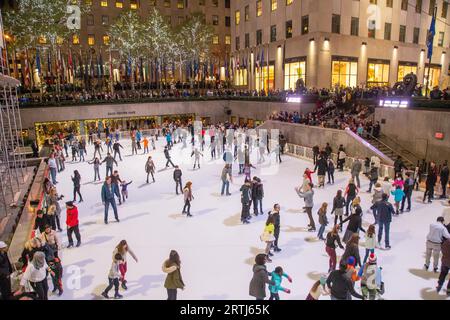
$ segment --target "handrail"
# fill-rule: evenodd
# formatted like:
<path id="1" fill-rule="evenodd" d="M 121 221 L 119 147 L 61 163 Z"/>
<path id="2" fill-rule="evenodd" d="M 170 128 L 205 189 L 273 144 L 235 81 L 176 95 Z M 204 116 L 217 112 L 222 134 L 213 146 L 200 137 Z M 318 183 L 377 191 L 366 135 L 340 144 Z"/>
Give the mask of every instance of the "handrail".
<path id="1" fill-rule="evenodd" d="M 369 133 L 366 134 L 372 139 L 376 141 L 391 151 L 398 156 L 399 156 L 407 161 L 412 165 L 414 166 L 415 164 L 415 162 L 408 158 L 403 155 L 390 147 L 386 144 L 380 140 Z"/>
<path id="2" fill-rule="evenodd" d="M 420 160 L 420 157 L 419 157 L 409 150 L 404 147 L 404 146 L 397 142 L 392 138 L 386 135 L 382 134 L 381 134 L 383 138 L 387 138 L 387 140 L 388 140 L 398 147 L 410 154 L 416 158 L 416 160 Z M 416 161 L 412 163 L 414 164 Z"/>

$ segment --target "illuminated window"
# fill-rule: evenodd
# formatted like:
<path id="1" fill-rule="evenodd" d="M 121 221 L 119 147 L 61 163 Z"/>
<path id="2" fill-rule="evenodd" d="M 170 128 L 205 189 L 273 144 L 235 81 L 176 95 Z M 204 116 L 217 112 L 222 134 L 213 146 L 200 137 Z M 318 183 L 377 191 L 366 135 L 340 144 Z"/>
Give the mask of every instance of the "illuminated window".
<path id="1" fill-rule="evenodd" d="M 45 37 L 41 36 L 38 38 L 39 45 L 40 44 L 45 44 L 47 43 L 47 39 Z"/>
<path id="2" fill-rule="evenodd" d="M 245 8 L 245 21 L 249 21 L 249 7 L 248 4 Z"/>
<path id="3" fill-rule="evenodd" d="M 268 69 L 266 64 L 261 68 L 257 68 L 256 71 L 256 90 L 260 91 L 260 90 L 264 89 L 266 93 L 270 90 L 274 89 L 275 79 L 274 69 L 274 65 L 270 64 Z"/>
<path id="4" fill-rule="evenodd" d="M 219 44 L 219 37 L 218 35 L 214 35 L 212 38 L 212 43 L 216 45 Z"/>
<path id="5" fill-rule="evenodd" d="M 74 34 L 72 37 L 72 42 L 74 45 L 78 45 L 80 44 L 80 40 L 78 35 Z"/>
<path id="6" fill-rule="evenodd" d="M 277 25 L 272 25 L 270 31 L 270 40 L 271 42 L 275 42 L 277 37 L 276 26 Z"/>
<path id="7" fill-rule="evenodd" d="M 367 85 L 370 86 L 384 86 L 389 84 L 389 80 L 390 62 L 388 61 L 374 61 L 368 63 Z"/>
<path id="8" fill-rule="evenodd" d="M 237 69 L 235 74 L 234 77 L 234 84 L 237 86 L 247 86 L 247 80 L 248 76 L 247 69 L 245 68 L 239 68 L 241 69 Z"/>
<path id="9" fill-rule="evenodd" d="M 226 35 L 225 38 L 225 44 L 227 45 L 231 45 L 231 36 L 230 35 Z"/>
<path id="10" fill-rule="evenodd" d="M 134 10 L 137 10 L 138 8 L 138 4 L 137 0 L 131 0 L 130 3 L 130 8 Z"/>
<path id="11" fill-rule="evenodd" d="M 109 16 L 105 15 L 102 15 L 102 25 L 109 25 Z"/>
<path id="12" fill-rule="evenodd" d="M 184 0 L 178 0 L 177 3 L 177 8 L 180 9 L 184 9 Z"/>
<path id="13" fill-rule="evenodd" d="M 434 87 L 439 86 L 440 81 L 441 67 L 440 65 L 431 65 L 430 72 L 430 81 L 429 88 L 431 91 Z M 424 83 L 424 87 L 426 87 L 427 83 L 429 67 L 429 64 L 426 64 L 425 68 Z"/>
<path id="14" fill-rule="evenodd" d="M 235 13 L 235 24 L 238 25 L 239 25 L 240 21 L 240 12 L 238 9 Z"/>
<path id="15" fill-rule="evenodd" d="M 296 89 L 297 80 L 302 79 L 305 84 L 306 82 L 306 61 L 293 61 L 291 62 L 285 63 L 284 68 L 285 72 L 284 77 L 284 89 L 287 90 L 291 89 L 294 90 Z"/>
<path id="16" fill-rule="evenodd" d="M 123 8 L 123 1 L 121 0 L 117 0 L 115 4 L 116 8 Z"/>
<path id="17" fill-rule="evenodd" d="M 286 36 L 285 34 L 286 39 L 292 38 L 292 32 L 293 34 L 292 25 L 292 20 L 290 20 L 286 22 L 285 31 L 286 29 Z"/>
<path id="18" fill-rule="evenodd" d="M 149 0 L 149 5 L 152 6 L 156 6 L 157 2 L 156 0 Z"/>
<path id="19" fill-rule="evenodd" d="M 109 45 L 110 43 L 110 37 L 107 35 L 103 35 L 103 44 L 105 45 Z"/>
<path id="20" fill-rule="evenodd" d="M 92 0 L 86 0 L 85 3 L 87 6 L 91 6 L 92 4 Z"/>
<path id="21" fill-rule="evenodd" d="M 271 0 L 271 11 L 275 11 L 277 8 L 277 0 Z"/>
<path id="22" fill-rule="evenodd" d="M 301 31 L 302 35 L 307 34 L 308 34 L 309 30 L 309 15 L 304 15 L 306 16 L 302 16 L 301 23 Z"/>
<path id="23" fill-rule="evenodd" d="M 164 0 L 164 7 L 170 7 L 171 5 L 171 1 L 169 0 Z"/>
<path id="24" fill-rule="evenodd" d="M 212 3 L 214 7 L 218 7 L 218 0 L 212 0 Z"/>
<path id="25" fill-rule="evenodd" d="M 217 15 L 213 15 L 212 18 L 212 24 L 215 25 L 219 25 L 219 16 Z"/>
<path id="26" fill-rule="evenodd" d="M 94 25 L 94 16 L 92 14 L 88 14 L 87 17 L 87 25 L 90 26 Z"/>
<path id="27" fill-rule="evenodd" d="M 257 17 L 261 16 L 263 11 L 262 6 L 262 0 L 258 0 L 257 2 L 256 0 L 256 13 Z"/>
<path id="28" fill-rule="evenodd" d="M 399 63 L 398 72 L 398 76 L 397 81 L 403 81 L 403 79 L 406 75 L 411 73 L 416 74 L 417 74 L 417 66 L 416 64 L 404 63 Z"/>
<path id="29" fill-rule="evenodd" d="M 108 1 L 106 0 L 102 0 L 100 3 L 101 7 L 107 7 L 108 5 Z"/>
<path id="30" fill-rule="evenodd" d="M 332 84 L 331 82 L 332 87 L 338 86 L 343 87 L 357 87 L 357 64 L 358 64 L 357 60 L 353 60 L 340 58 L 334 58 L 332 62 Z"/>
<path id="31" fill-rule="evenodd" d="M 88 45 L 91 46 L 95 45 L 95 36 L 91 34 L 92 35 L 88 35 Z"/>
<path id="32" fill-rule="evenodd" d="M 288 6 L 292 4 L 293 2 L 293 0 L 286 0 L 286 6 Z"/>

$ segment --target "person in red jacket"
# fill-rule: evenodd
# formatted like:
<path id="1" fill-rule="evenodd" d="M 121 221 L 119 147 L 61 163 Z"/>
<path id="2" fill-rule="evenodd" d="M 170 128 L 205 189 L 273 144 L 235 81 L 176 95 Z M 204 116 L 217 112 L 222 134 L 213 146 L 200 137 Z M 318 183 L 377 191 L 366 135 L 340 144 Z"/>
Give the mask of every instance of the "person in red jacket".
<path id="1" fill-rule="evenodd" d="M 67 248 L 73 247 L 74 243 L 73 245 L 72 233 L 75 233 L 75 236 L 77 240 L 77 244 L 76 247 L 79 247 L 81 244 L 81 238 L 79 230 L 78 211 L 77 207 L 74 205 L 72 201 L 68 201 L 67 203 L 66 201 L 67 215 L 66 222 L 67 228 L 67 232 L 69 243 L 68 247 Z"/>

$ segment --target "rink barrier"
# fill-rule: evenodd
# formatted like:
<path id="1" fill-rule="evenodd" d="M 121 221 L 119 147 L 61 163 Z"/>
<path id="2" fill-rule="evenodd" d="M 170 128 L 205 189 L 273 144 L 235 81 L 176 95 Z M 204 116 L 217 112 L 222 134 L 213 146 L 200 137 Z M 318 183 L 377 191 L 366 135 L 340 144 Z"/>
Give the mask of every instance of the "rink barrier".
<path id="1" fill-rule="evenodd" d="M 42 208 L 44 205 L 44 189 L 43 184 L 44 180 L 49 174 L 48 166 L 45 161 L 42 160 L 38 168 L 22 213 L 20 219 L 13 236 L 9 248 L 8 253 L 11 263 L 20 266 L 18 261 L 24 248 L 25 243 L 32 237 L 33 229 L 37 210 Z M 38 203 L 34 203 L 32 202 L 38 201 Z"/>
<path id="2" fill-rule="evenodd" d="M 312 148 L 303 146 L 295 145 L 287 142 L 286 147 L 286 153 L 292 156 L 303 159 L 309 161 L 313 162 L 313 152 Z M 380 164 L 379 177 L 388 177 L 393 178 L 395 173 L 394 171 L 394 167 L 386 164 Z M 353 164 L 356 158 L 347 156 L 344 165 L 344 170 L 350 171 Z M 337 161 L 338 155 L 332 152 L 331 157 L 334 162 L 337 170 Z M 364 164 L 362 159 L 363 168 L 362 173 L 364 173 Z"/>

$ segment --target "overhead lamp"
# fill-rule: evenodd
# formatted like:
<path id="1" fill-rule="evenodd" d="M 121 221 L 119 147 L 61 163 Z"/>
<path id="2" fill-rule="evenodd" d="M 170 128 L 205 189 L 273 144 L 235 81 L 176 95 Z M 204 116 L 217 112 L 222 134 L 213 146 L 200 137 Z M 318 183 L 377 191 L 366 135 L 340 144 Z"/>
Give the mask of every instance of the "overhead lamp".
<path id="1" fill-rule="evenodd" d="M 316 39 L 313 38 L 310 38 L 309 41 L 312 42 Z"/>
<path id="2" fill-rule="evenodd" d="M 330 41 L 330 39 L 328 38 L 324 38 L 324 41 Z"/>
<path id="3" fill-rule="evenodd" d="M 365 46 L 367 45 L 367 42 L 362 42 L 362 45 Z"/>

